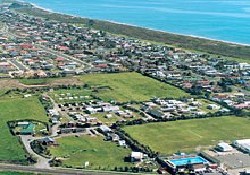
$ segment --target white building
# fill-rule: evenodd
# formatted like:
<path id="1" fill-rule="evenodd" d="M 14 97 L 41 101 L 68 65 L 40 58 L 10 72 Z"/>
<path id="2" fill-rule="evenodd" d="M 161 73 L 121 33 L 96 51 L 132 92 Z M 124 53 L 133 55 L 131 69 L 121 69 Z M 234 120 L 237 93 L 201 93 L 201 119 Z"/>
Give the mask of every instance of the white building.
<path id="1" fill-rule="evenodd" d="M 107 125 L 102 125 L 101 124 L 100 129 L 103 133 L 107 133 L 112 131 L 111 130 Z"/>
<path id="2" fill-rule="evenodd" d="M 131 158 L 132 162 L 137 161 L 142 161 L 143 157 L 144 154 L 141 152 L 132 152 L 131 154 Z"/>
<path id="3" fill-rule="evenodd" d="M 233 150 L 233 148 L 228 144 L 224 142 L 219 143 L 216 147 L 219 151 L 225 152 L 229 152 Z"/>
<path id="4" fill-rule="evenodd" d="M 112 112 L 119 111 L 119 106 L 115 106 L 110 105 L 106 106 L 103 106 L 102 109 L 103 112 Z"/>
<path id="5" fill-rule="evenodd" d="M 242 150 L 242 151 L 250 153 L 250 139 L 243 139 L 241 140 L 237 140 L 233 141 L 233 145 L 237 148 Z"/>
<path id="6" fill-rule="evenodd" d="M 249 153 L 250 153 L 250 143 L 244 143 L 246 144 L 242 144 L 240 149 L 244 152 Z"/>
<path id="7" fill-rule="evenodd" d="M 244 70 L 242 71 L 246 70 L 250 70 L 250 64 L 246 63 L 239 63 L 239 66 L 240 70 Z"/>
<path id="8" fill-rule="evenodd" d="M 213 110 L 219 110 L 220 108 L 220 106 L 215 104 L 209 104 L 207 107 L 208 109 Z"/>

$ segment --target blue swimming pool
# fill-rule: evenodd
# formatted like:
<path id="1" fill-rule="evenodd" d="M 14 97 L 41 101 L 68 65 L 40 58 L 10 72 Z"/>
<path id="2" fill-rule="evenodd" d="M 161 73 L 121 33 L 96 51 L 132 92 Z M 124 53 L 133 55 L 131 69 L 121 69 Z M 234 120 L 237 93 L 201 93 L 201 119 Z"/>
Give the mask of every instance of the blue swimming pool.
<path id="1" fill-rule="evenodd" d="M 186 165 L 188 163 L 196 164 L 197 163 L 207 163 L 209 162 L 205 159 L 199 156 L 195 156 L 195 157 L 182 158 L 169 160 L 169 162 L 173 164 L 175 166 L 179 166 Z"/>

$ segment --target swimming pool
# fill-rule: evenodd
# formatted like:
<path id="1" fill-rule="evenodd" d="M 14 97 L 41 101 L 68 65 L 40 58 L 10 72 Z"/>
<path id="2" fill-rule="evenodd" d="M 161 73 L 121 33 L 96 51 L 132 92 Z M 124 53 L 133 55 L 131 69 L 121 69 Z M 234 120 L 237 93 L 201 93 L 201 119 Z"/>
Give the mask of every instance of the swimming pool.
<path id="1" fill-rule="evenodd" d="M 196 164 L 199 163 L 209 163 L 207 160 L 199 156 L 195 156 L 195 157 L 182 158 L 169 160 L 169 162 L 173 164 L 175 166 L 179 166 L 186 165 L 188 163 Z"/>

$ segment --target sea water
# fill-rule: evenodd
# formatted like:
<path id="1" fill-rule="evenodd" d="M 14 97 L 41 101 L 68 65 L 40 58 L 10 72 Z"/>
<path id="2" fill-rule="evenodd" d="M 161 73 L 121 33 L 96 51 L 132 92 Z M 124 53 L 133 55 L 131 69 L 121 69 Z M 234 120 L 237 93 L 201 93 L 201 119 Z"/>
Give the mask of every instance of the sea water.
<path id="1" fill-rule="evenodd" d="M 173 33 L 203 37 L 220 40 L 245 44 L 250 44 L 250 0 L 24 0 L 55 12 L 96 19 L 107 20 L 121 23 L 125 23 Z"/>

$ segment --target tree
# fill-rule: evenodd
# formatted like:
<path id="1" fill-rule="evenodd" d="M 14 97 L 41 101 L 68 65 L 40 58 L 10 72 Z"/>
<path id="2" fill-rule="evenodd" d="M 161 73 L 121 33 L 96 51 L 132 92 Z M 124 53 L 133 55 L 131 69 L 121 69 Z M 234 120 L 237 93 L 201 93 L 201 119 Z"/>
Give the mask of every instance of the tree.
<path id="1" fill-rule="evenodd" d="M 89 27 L 90 30 L 92 28 L 94 24 L 94 20 L 92 20 L 90 19 L 88 23 Z"/>

